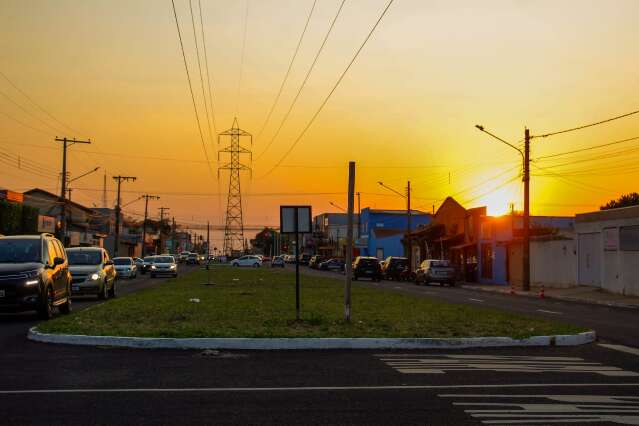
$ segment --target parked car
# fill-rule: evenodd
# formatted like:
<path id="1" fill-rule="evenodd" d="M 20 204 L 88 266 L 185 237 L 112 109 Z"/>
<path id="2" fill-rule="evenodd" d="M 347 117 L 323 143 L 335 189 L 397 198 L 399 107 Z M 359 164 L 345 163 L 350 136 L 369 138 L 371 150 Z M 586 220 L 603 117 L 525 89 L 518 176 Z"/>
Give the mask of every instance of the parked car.
<path id="1" fill-rule="evenodd" d="M 308 264 L 310 268 L 314 269 L 318 269 L 319 268 L 319 264 L 321 263 L 325 260 L 324 257 L 323 257 L 319 255 L 313 255 L 310 259 Z"/>
<path id="2" fill-rule="evenodd" d="M 271 262 L 271 267 L 279 267 L 284 268 L 285 266 L 285 262 L 283 256 L 274 256 Z"/>
<path id="3" fill-rule="evenodd" d="M 447 284 L 451 286 L 455 286 L 456 272 L 454 268 L 448 260 L 443 260 L 429 259 L 421 262 L 420 266 L 416 271 L 415 283 L 419 285 L 420 284 L 428 285 L 432 282 L 437 282 L 441 284 Z"/>
<path id="4" fill-rule="evenodd" d="M 293 255 L 285 255 L 285 262 L 288 263 L 295 263 L 295 261 L 296 257 Z"/>
<path id="5" fill-rule="evenodd" d="M 147 256 L 143 259 L 144 261 L 143 265 L 140 271 L 143 274 L 150 271 L 154 260 L 155 256 Z"/>
<path id="6" fill-rule="evenodd" d="M 263 263 L 267 262 L 271 262 L 272 260 L 272 258 L 268 256 L 262 256 L 262 258 L 261 258 Z"/>
<path id="7" fill-rule="evenodd" d="M 382 274 L 379 260 L 374 257 L 358 256 L 353 263 L 352 276 L 353 280 L 357 280 L 364 277 L 372 279 L 374 281 L 380 281 L 382 277 Z"/>
<path id="8" fill-rule="evenodd" d="M 151 267 L 150 274 L 151 278 L 161 275 L 169 275 L 175 278 L 178 276 L 178 267 L 173 256 L 163 256 L 155 256 L 153 263 Z"/>
<path id="9" fill-rule="evenodd" d="M 402 281 L 407 279 L 410 272 L 409 270 L 408 259 L 404 257 L 389 256 L 381 263 L 381 267 L 382 273 L 383 278 L 389 280 Z"/>
<path id="10" fill-rule="evenodd" d="M 345 265 L 344 261 L 340 259 L 332 258 L 319 264 L 319 269 L 321 270 L 338 271 L 344 271 L 345 269 Z"/>
<path id="11" fill-rule="evenodd" d="M 189 264 L 199 264 L 199 260 L 200 256 L 196 253 L 191 253 L 187 256 L 186 263 Z"/>
<path id="12" fill-rule="evenodd" d="M 246 255 L 236 259 L 235 259 L 231 262 L 231 266 L 236 267 L 244 266 L 259 267 L 261 266 L 262 262 L 258 256 L 252 255 Z"/>
<path id="13" fill-rule="evenodd" d="M 71 312 L 71 275 L 69 270 L 67 257 L 62 244 L 51 234 L 0 237 L 0 312 L 15 312 L 35 310 L 41 319 L 51 319 L 56 306 L 63 315 Z"/>
<path id="14" fill-rule="evenodd" d="M 116 273 L 116 278 L 125 278 L 132 279 L 137 277 L 137 269 L 135 263 L 131 257 L 117 257 L 112 259 L 115 267 Z"/>
<path id="15" fill-rule="evenodd" d="M 299 255 L 299 264 L 308 266 L 311 256 L 310 254 L 303 254 Z"/>
<path id="16" fill-rule="evenodd" d="M 133 259 L 136 266 L 136 268 L 139 272 L 142 269 L 144 262 L 143 258 L 135 257 Z"/>
<path id="17" fill-rule="evenodd" d="M 179 253 L 178 261 L 179 263 L 183 263 L 186 262 L 188 257 L 191 253 L 187 251 L 186 251 Z"/>
<path id="18" fill-rule="evenodd" d="M 67 249 L 66 252 L 68 259 L 70 272 L 72 277 L 71 290 L 71 295 L 96 295 L 99 299 L 103 299 L 116 296 L 116 272 L 113 261 L 109 257 L 108 253 L 103 248 L 97 247 L 77 247 Z"/>

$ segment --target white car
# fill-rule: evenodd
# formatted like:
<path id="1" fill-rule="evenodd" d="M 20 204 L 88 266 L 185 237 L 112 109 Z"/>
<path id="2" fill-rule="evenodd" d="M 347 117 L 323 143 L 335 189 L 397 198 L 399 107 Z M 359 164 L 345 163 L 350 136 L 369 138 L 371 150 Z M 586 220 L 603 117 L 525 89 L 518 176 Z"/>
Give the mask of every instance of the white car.
<path id="1" fill-rule="evenodd" d="M 178 267 L 173 256 L 167 255 L 161 256 L 155 256 L 150 271 L 151 278 L 161 275 L 169 275 L 175 278 L 178 276 Z"/>
<path id="2" fill-rule="evenodd" d="M 134 261 L 131 257 L 117 257 L 113 259 L 114 266 L 118 277 L 125 277 L 131 279 L 136 278 L 137 274 L 137 269 L 136 265 Z"/>
<path id="3" fill-rule="evenodd" d="M 252 255 L 246 255 L 232 261 L 230 266 L 237 267 L 243 266 L 256 267 L 260 267 L 262 264 L 262 260 L 258 256 Z"/>

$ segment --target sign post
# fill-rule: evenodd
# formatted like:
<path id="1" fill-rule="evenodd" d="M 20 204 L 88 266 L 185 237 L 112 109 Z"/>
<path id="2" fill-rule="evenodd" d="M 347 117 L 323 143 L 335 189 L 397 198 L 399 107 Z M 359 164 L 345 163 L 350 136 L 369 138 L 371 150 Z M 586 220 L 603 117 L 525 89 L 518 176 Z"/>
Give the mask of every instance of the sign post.
<path id="1" fill-rule="evenodd" d="M 295 242 L 295 294 L 296 316 L 296 320 L 300 321 L 300 291 L 299 268 L 299 256 L 300 252 L 299 247 L 300 243 L 299 238 L 299 234 L 311 233 L 312 229 L 311 222 L 311 206 L 280 206 L 280 230 L 282 234 L 294 234 Z"/>

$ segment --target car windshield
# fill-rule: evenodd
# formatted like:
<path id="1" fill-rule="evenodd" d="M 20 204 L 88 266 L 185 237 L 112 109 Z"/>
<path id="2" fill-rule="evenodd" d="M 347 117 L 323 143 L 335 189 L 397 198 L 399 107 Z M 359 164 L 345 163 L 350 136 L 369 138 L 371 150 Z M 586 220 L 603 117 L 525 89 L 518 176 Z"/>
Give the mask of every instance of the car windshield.
<path id="1" fill-rule="evenodd" d="M 154 259 L 154 263 L 173 263 L 174 261 L 173 257 L 167 256 L 160 256 L 162 257 L 157 257 Z"/>
<path id="2" fill-rule="evenodd" d="M 146 262 L 150 262 L 154 261 L 154 256 L 148 256 L 144 258 L 145 263 Z"/>
<path id="3" fill-rule="evenodd" d="M 102 255 L 100 251 L 94 250 L 89 251 L 67 251 L 67 255 L 69 263 L 69 265 L 96 265 L 101 264 L 102 260 Z"/>
<path id="4" fill-rule="evenodd" d="M 115 265 L 131 265 L 132 261 L 130 258 L 114 258 L 113 261 Z"/>
<path id="5" fill-rule="evenodd" d="M 432 261 L 430 265 L 432 266 L 430 267 L 450 267 L 450 262 L 446 260 L 440 260 L 436 261 Z"/>
<path id="6" fill-rule="evenodd" d="M 14 239 L 6 238 L 4 239 L 0 239 L 0 263 L 16 263 L 41 262 L 41 239 Z"/>
<path id="7" fill-rule="evenodd" d="M 363 258 L 358 262 L 363 266 L 373 266 L 378 264 L 378 261 L 375 259 L 367 259 Z"/>

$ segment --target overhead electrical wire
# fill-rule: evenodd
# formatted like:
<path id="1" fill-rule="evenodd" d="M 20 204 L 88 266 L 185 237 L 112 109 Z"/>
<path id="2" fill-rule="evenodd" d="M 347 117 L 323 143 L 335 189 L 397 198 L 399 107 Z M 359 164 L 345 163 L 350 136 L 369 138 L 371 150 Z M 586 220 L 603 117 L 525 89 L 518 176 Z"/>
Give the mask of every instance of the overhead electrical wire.
<path id="1" fill-rule="evenodd" d="M 289 63 L 288 67 L 278 91 L 265 120 L 260 129 L 255 140 L 259 140 L 270 119 L 275 108 L 279 100 L 289 76 L 295 60 L 298 54 L 301 45 L 307 30 L 310 21 L 316 6 L 317 0 L 314 0 L 311 7 L 309 12 L 304 26 L 300 36 L 293 54 Z"/>
<path id="2" fill-rule="evenodd" d="M 236 101 L 236 106 L 235 110 L 236 112 L 235 116 L 238 117 L 241 103 L 241 88 L 243 76 L 244 61 L 246 44 L 248 24 L 249 8 L 249 0 L 245 0 L 245 7 L 244 26 L 242 44 L 240 59 L 240 66 L 239 71 L 237 92 Z"/>
<path id="3" fill-rule="evenodd" d="M 214 110 L 210 76 L 206 44 L 205 39 L 205 34 L 203 20 L 203 16 L 202 9 L 201 0 L 198 0 L 200 21 L 202 42 L 204 54 L 205 66 L 209 99 L 210 107 L 213 129 L 214 133 L 217 134 L 217 129 Z"/>
<path id="4" fill-rule="evenodd" d="M 304 78 L 297 91 L 287 111 L 280 122 L 279 126 L 267 145 L 257 157 L 255 161 L 257 161 L 266 153 L 280 133 L 289 116 L 297 102 L 319 58 L 334 27 L 337 20 L 340 15 L 346 0 L 342 0 L 338 9 L 324 37 L 320 46 L 317 51 L 311 64 L 306 73 Z"/>
<path id="5" fill-rule="evenodd" d="M 194 94 L 187 61 L 179 25 L 179 22 L 175 6 L 175 1 L 171 0 L 172 4 L 176 27 L 179 39 L 179 42 L 182 54 L 190 92 L 193 104 L 199 134 L 207 164 L 211 177 L 215 176 L 214 175 L 211 166 L 208 154 L 205 143 L 198 112 Z"/>
<path id="6" fill-rule="evenodd" d="M 496 191 L 513 182 L 517 180 L 520 176 L 519 174 L 518 174 L 514 176 L 487 191 L 484 192 L 472 198 L 468 199 L 464 199 L 464 204 L 469 204 L 479 199 Z"/>
<path id="7" fill-rule="evenodd" d="M 535 160 L 539 160 L 567 155 L 586 151 L 614 145 L 631 141 L 639 140 L 639 136 L 629 138 L 625 139 L 602 144 L 569 151 L 562 152 L 554 154 L 537 157 Z"/>
<path id="8" fill-rule="evenodd" d="M 639 113 L 639 109 L 631 112 L 600 121 L 571 128 L 533 136 L 530 138 L 543 138 L 557 135 L 575 131 L 595 126 L 613 121 L 619 119 L 634 115 Z"/>
<path id="9" fill-rule="evenodd" d="M 198 39 L 196 29 L 195 21 L 192 4 L 193 0 L 189 0 L 189 6 L 191 18 L 195 48 L 201 86 L 201 90 L 207 123 L 209 138 L 212 150 L 215 150 L 213 132 L 211 128 L 211 122 L 205 89 L 204 78 L 201 63 L 200 56 Z M 201 18 L 201 12 L 200 15 Z"/>
<path id="10" fill-rule="evenodd" d="M 394 1 L 395 0 L 390 0 L 380 15 L 377 20 L 360 46 L 351 60 L 319 107 L 302 131 L 289 148 L 284 154 L 270 170 L 261 177 L 264 177 L 268 175 L 278 168 L 280 164 L 284 161 L 296 146 L 311 126 L 337 88 L 353 64 L 376 29 Z"/>
<path id="11" fill-rule="evenodd" d="M 26 123 L 10 115 L 3 111 L 0 111 L 0 115 L 1 114 L 13 121 L 19 124 L 36 132 L 46 135 L 50 137 L 56 133 L 51 133 L 50 131 L 46 131 Z"/>

